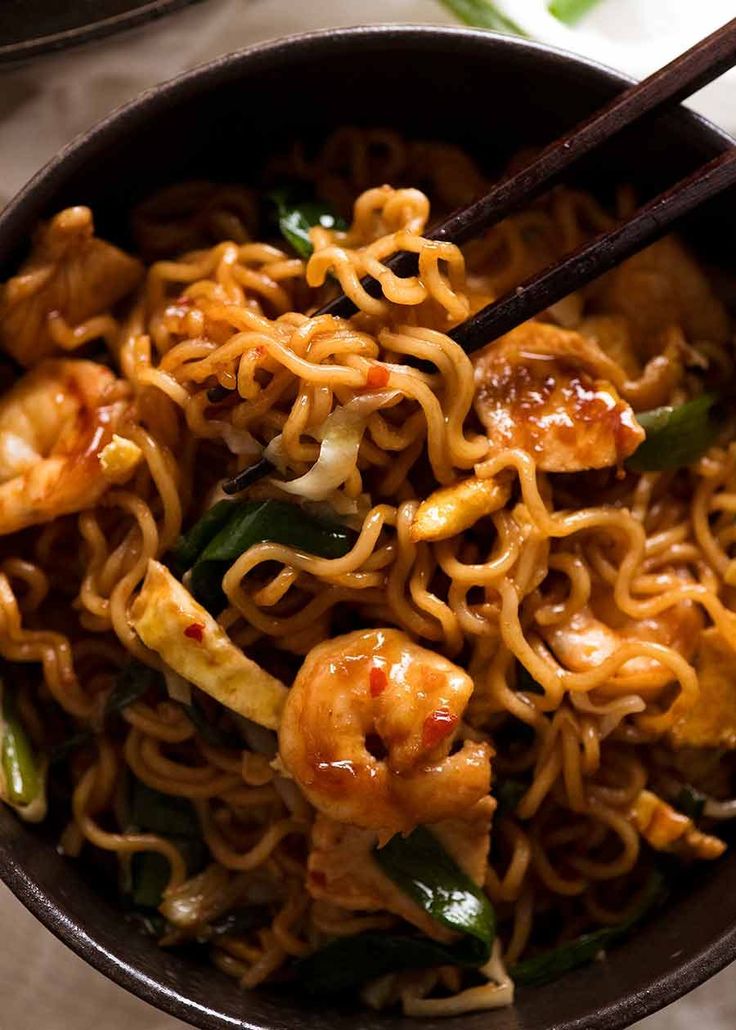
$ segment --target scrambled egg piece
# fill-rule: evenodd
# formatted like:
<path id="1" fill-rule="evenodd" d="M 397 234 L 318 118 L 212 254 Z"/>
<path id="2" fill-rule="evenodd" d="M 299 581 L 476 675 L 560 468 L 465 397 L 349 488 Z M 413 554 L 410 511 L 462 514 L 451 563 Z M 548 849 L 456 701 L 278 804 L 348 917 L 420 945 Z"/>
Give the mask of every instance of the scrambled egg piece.
<path id="1" fill-rule="evenodd" d="M 244 655 L 210 614 L 193 598 L 182 584 L 159 562 L 151 560 L 139 595 L 132 608 L 131 619 L 133 627 L 144 644 L 158 653 L 168 666 L 222 704 L 241 715 L 271 730 L 278 728 L 282 708 L 288 692 L 286 686 Z"/>
<path id="2" fill-rule="evenodd" d="M 117 434 L 113 434 L 111 442 L 106 445 L 99 454 L 99 461 L 106 478 L 113 483 L 120 484 L 128 480 L 138 465 L 143 455 L 141 448 L 134 442 Z"/>
<path id="3" fill-rule="evenodd" d="M 95 236 L 92 213 L 88 207 L 66 208 L 41 227 L 35 238 L 31 255 L 17 274 L 0 287 L 0 345 L 27 368 L 58 349 L 49 329 L 49 316 L 60 315 L 73 328 L 94 316 L 105 313 L 117 302 L 133 290 L 143 276 L 143 268 L 140 262 L 113 245 Z"/>
<path id="4" fill-rule="evenodd" d="M 678 718 L 669 734 L 675 747 L 736 748 L 736 655 L 714 626 L 701 633 L 699 648 L 695 664 L 700 688 L 700 694 L 694 706 Z"/>
<path id="5" fill-rule="evenodd" d="M 311 896 L 341 908 L 361 912 L 388 911 L 415 925 L 426 935 L 439 940 L 450 941 L 455 935 L 441 926 L 394 884 L 374 859 L 373 854 L 378 838 L 374 831 L 339 823 L 318 812 L 312 831 L 307 884 Z M 477 884 L 483 884 L 487 864 L 490 838 L 490 822 L 495 803 L 489 795 L 477 803 L 467 817 L 441 821 L 432 825 L 430 829 L 459 867 Z"/>
<path id="6" fill-rule="evenodd" d="M 447 539 L 471 527 L 477 520 L 502 508 L 510 497 L 510 484 L 497 482 L 493 479 L 482 479 L 474 476 L 437 490 L 421 503 L 415 514 L 410 531 L 412 542 L 431 541 Z"/>
<path id="7" fill-rule="evenodd" d="M 475 358 L 476 412 L 486 431 L 492 449 L 520 448 L 533 456 L 540 470 L 552 472 L 572 472 L 620 465 L 646 437 L 629 404 L 617 392 L 625 383 L 624 371 L 590 338 L 540 322 L 526 322 L 491 344 Z"/>
<path id="8" fill-rule="evenodd" d="M 726 844 L 718 838 L 701 832 L 689 817 L 677 811 L 666 802 L 650 791 L 642 790 L 637 797 L 631 811 L 631 820 L 644 839 L 656 850 L 676 852 L 686 857 L 706 860 L 720 857 L 726 849 Z"/>

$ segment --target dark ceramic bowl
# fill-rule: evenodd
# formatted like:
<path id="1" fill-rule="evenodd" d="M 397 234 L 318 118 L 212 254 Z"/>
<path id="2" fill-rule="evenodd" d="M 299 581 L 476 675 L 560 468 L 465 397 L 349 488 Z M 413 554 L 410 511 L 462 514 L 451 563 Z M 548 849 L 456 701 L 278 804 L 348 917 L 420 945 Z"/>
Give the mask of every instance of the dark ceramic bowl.
<path id="1" fill-rule="evenodd" d="M 520 146 L 549 141 L 623 87 L 626 80 L 606 69 L 532 43 L 463 29 L 387 27 L 332 31 L 274 42 L 226 57 L 146 93 L 67 148 L 40 173 L 0 216 L 0 280 L 11 274 L 27 248 L 36 220 L 74 202 L 93 205 L 101 232 L 125 243 L 129 206 L 161 183 L 203 175 L 246 181 L 265 154 L 283 150 L 293 137 L 321 140 L 330 129 L 345 123 L 392 126 L 419 137 L 452 139 L 465 144 L 485 162 L 498 166 Z M 161 1009 L 208 1030 L 236 1027 L 276 1030 L 408 1030 L 420 1024 L 395 1016 L 318 1005 L 281 990 L 246 993 L 213 969 L 161 950 L 125 922 L 115 901 L 93 886 L 80 865 L 60 858 L 44 835 L 18 823 L 10 811 L 0 810 L 0 870 L 9 887 L 50 930 L 97 969 Z M 736 856 L 722 861 L 699 869 L 690 886 L 661 913 L 606 957 L 545 987 L 519 990 L 514 1008 L 421 1024 L 426 1030 L 616 1030 L 678 998 L 736 957 Z M 579 173 L 586 182 L 604 191 L 612 181 L 634 181 L 642 194 L 665 185 L 731 145 L 727 137 L 691 113 L 678 110 L 620 138 Z M 731 194 L 700 213 L 687 229 L 708 258 L 727 266 L 736 223 L 736 199 Z"/>

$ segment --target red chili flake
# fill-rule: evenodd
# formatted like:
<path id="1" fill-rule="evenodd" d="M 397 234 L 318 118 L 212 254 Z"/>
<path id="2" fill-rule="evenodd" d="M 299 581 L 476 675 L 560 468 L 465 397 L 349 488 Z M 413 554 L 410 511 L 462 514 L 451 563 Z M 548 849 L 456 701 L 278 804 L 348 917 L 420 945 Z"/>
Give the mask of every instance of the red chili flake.
<path id="1" fill-rule="evenodd" d="M 200 623 L 193 623 L 184 629 L 184 635 L 189 638 L 193 639 L 200 643 L 202 642 L 204 631 L 204 625 Z"/>
<path id="2" fill-rule="evenodd" d="M 327 881 L 327 877 L 322 871 L 316 870 L 315 871 L 311 871 L 310 876 L 312 882 L 315 886 L 323 888 L 326 887 Z"/>
<path id="3" fill-rule="evenodd" d="M 438 709 L 428 715 L 425 719 L 422 731 L 422 741 L 425 748 L 430 749 L 434 748 L 452 732 L 458 722 L 458 716 L 453 714 L 446 709 Z"/>
<path id="4" fill-rule="evenodd" d="M 371 366 L 367 374 L 366 381 L 366 387 L 373 389 L 379 389 L 386 386 L 390 378 L 390 374 L 388 369 L 381 365 Z"/>
<path id="5" fill-rule="evenodd" d="M 371 697 L 375 698 L 381 695 L 388 685 L 388 679 L 384 670 L 377 666 L 373 666 L 370 671 L 369 678 Z"/>
<path id="6" fill-rule="evenodd" d="M 192 298 L 185 294 L 182 294 L 178 297 L 177 297 L 175 302 L 177 306 L 185 306 L 183 307 L 191 306 L 194 302 Z"/>

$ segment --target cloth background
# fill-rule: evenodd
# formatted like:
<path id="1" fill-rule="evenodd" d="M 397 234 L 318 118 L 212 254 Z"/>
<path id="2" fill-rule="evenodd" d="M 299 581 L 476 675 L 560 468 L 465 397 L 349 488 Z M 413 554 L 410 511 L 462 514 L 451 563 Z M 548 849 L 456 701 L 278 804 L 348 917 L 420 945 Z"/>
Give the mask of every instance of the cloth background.
<path id="1" fill-rule="evenodd" d="M 381 22 L 446 23 L 453 20 L 435 0 L 206 0 L 194 7 L 122 36 L 0 72 L 0 206 L 73 136 L 145 88 L 218 55 L 266 38 L 323 27 Z M 185 1025 L 161 1014 L 90 969 L 39 925 L 4 888 L 0 888 L 0 1030 L 147 1030 L 177 1030 Z M 734 15 L 734 0 L 606 0 L 574 29 L 559 24 L 547 13 L 545 0 L 500 0 L 499 4 L 533 37 L 582 53 L 641 78 Z M 639 1030 L 736 1030 L 736 967 L 731 967 L 684 999 L 637 1025 Z M 697 94 L 692 106 L 736 134 L 736 70 Z"/>

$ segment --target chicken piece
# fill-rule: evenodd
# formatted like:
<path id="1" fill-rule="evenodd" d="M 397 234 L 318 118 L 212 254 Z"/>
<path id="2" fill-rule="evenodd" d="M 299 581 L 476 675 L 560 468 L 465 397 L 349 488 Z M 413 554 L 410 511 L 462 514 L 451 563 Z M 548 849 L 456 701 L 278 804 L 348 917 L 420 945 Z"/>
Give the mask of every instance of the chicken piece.
<path id="1" fill-rule="evenodd" d="M 552 472 L 573 472 L 619 465 L 639 446 L 645 435 L 628 404 L 616 392 L 625 380 L 623 370 L 592 341 L 575 332 L 536 322 L 527 322 L 485 348 L 475 359 L 476 411 L 487 432 L 492 449 L 521 448 L 534 457 L 540 470 Z"/>
<path id="2" fill-rule="evenodd" d="M 131 624 L 143 643 L 157 653 L 171 669 L 233 711 L 271 730 L 278 728 L 281 711 L 288 692 L 286 686 L 242 653 L 212 616 L 193 598 L 182 584 L 159 562 L 151 560 L 140 592 L 131 609 Z"/>
<path id="3" fill-rule="evenodd" d="M 92 361 L 62 359 L 45 361 L 22 377 L 0 400 L 0 536 L 94 506 L 110 485 L 100 462 L 102 452 L 129 411 L 128 387 L 107 368 Z"/>
<path id="4" fill-rule="evenodd" d="M 596 342 L 603 352 L 621 368 L 629 379 L 635 379 L 641 374 L 642 365 L 633 343 L 628 322 L 624 316 L 600 314 L 587 317 L 580 323 L 578 330 L 583 336 Z"/>
<path id="5" fill-rule="evenodd" d="M 31 254 L 18 273 L 0 288 L 0 345 L 24 366 L 31 366 L 57 349 L 49 328 L 49 316 L 60 315 L 72 327 L 106 311 L 132 291 L 142 279 L 143 267 L 140 262 L 113 245 L 95 237 L 92 214 L 88 207 L 73 207 L 64 210 L 41 227 L 35 238 Z"/>
<path id="6" fill-rule="evenodd" d="M 670 739 L 675 747 L 719 748 L 736 749 L 736 654 L 714 626 L 701 633 L 696 663 L 700 693 L 695 705 L 679 717 L 670 732 Z"/>
<path id="7" fill-rule="evenodd" d="M 490 792 L 491 748 L 487 743 L 465 740 L 458 751 L 451 753 L 474 684 L 466 672 L 444 657 L 418 645 L 400 631 L 388 628 L 354 632 L 319 644 L 309 653 L 288 695 L 279 732 L 280 755 L 284 766 L 310 801 L 320 811 L 338 821 L 376 831 L 383 842 L 397 832 L 408 833 L 417 826 L 465 815 Z"/>
<path id="8" fill-rule="evenodd" d="M 313 825 L 308 868 L 308 888 L 312 897 L 345 909 L 364 912 L 385 911 L 397 915 L 416 926 L 428 936 L 445 941 L 451 940 L 454 935 L 440 925 L 393 883 L 372 856 L 379 838 L 374 831 L 338 823 L 319 813 Z M 488 796 L 477 803 L 465 818 L 450 819 L 432 825 L 431 830 L 454 861 L 476 884 L 482 885 L 485 877 L 490 838 L 490 823 L 495 804 L 494 798 Z"/>
<path id="9" fill-rule="evenodd" d="M 719 858 L 725 852 L 726 844 L 718 838 L 698 830 L 692 819 L 676 810 L 665 801 L 649 790 L 642 790 L 635 800 L 630 813 L 631 820 L 641 835 L 655 850 L 674 852 L 684 857 L 708 860 Z"/>
<path id="10" fill-rule="evenodd" d="M 605 313 L 622 315 L 627 319 L 637 351 L 644 361 L 656 354 L 659 334 L 671 324 L 679 324 L 690 342 L 705 340 L 721 343 L 727 342 L 730 331 L 728 314 L 724 306 L 716 296 L 708 279 L 685 248 L 675 237 L 669 236 L 655 243 L 623 262 L 589 288 L 589 297 L 595 309 Z"/>
<path id="11" fill-rule="evenodd" d="M 628 617 L 618 609 L 610 592 L 594 591 L 589 604 L 571 616 L 568 621 L 540 628 L 540 632 L 560 662 L 572 671 L 583 672 L 596 668 L 617 651 L 623 643 L 637 640 L 657 643 L 673 648 L 689 661 L 696 651 L 703 624 L 701 609 L 690 601 L 682 601 L 655 617 L 639 620 Z M 628 688 L 639 691 L 659 690 L 673 680 L 671 669 L 652 658 L 643 656 L 629 659 L 619 668 L 617 676 L 626 677 Z"/>
<path id="12" fill-rule="evenodd" d="M 419 505 L 411 525 L 410 536 L 413 542 L 441 540 L 454 536 L 471 527 L 477 520 L 502 508 L 510 497 L 511 487 L 509 482 L 498 482 L 494 479 L 482 479 L 471 477 L 435 491 Z"/>

